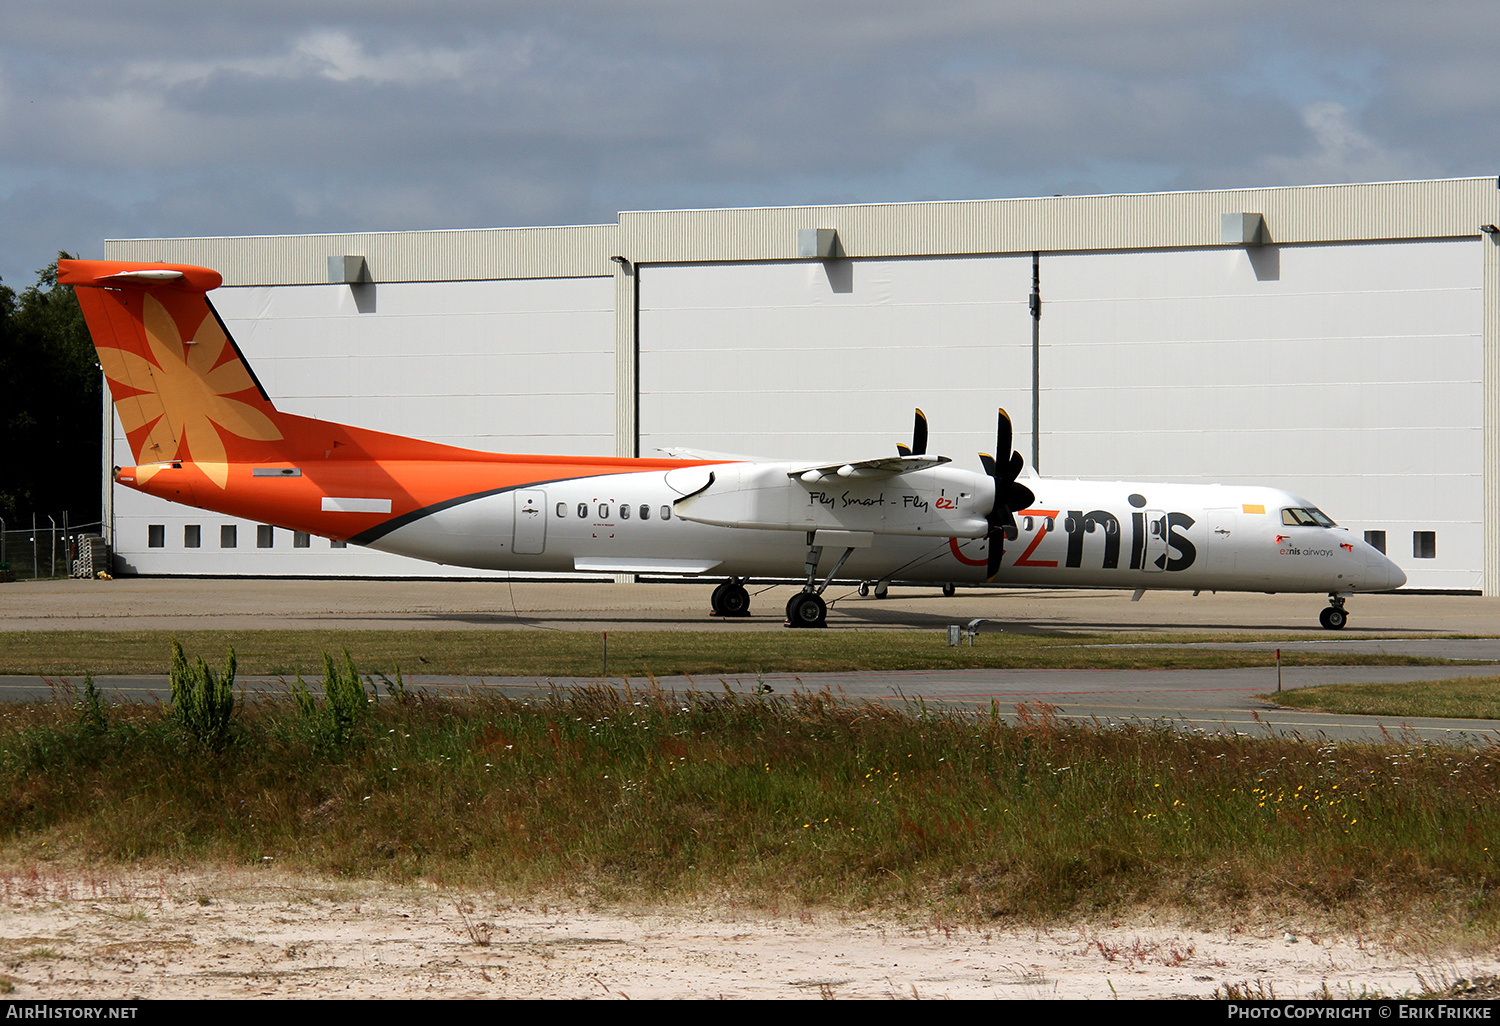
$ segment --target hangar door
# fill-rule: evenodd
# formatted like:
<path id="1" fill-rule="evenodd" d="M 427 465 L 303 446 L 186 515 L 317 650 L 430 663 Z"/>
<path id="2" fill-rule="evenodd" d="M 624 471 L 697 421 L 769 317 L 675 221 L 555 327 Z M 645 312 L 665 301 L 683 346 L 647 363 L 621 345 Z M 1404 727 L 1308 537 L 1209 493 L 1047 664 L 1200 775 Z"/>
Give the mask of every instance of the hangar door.
<path id="1" fill-rule="evenodd" d="M 209 296 L 275 404 L 288 412 L 475 449 L 527 453 L 613 454 L 614 448 L 614 292 L 610 277 L 462 282 L 220 288 Z M 296 537 L 278 528 L 266 535 L 260 525 L 165 502 L 126 488 L 114 488 L 116 550 L 138 573 L 489 576 L 489 572 L 450 568 L 353 546 L 340 549 L 321 538 Z M 117 423 L 115 463 L 133 463 Z"/>
<path id="2" fill-rule="evenodd" d="M 677 446 L 788 459 L 857 459 L 893 453 L 895 442 L 909 440 L 913 407 L 922 407 L 932 425 L 931 450 L 978 470 L 977 452 L 994 449 L 996 408 L 1006 406 L 1018 430 L 1017 448 L 1029 453 L 1032 322 L 1028 306 L 1033 260 L 1025 256 L 654 266 L 641 269 L 639 283 L 639 415 L 641 455 L 654 455 L 656 447 Z"/>
<path id="3" fill-rule="evenodd" d="M 1271 484 L 1299 493 L 1352 529 L 1384 531 L 1388 553 L 1407 572 L 1411 587 L 1479 588 L 1482 569 L 1482 249 L 1474 239 L 1191 250 L 1043 254 L 1041 261 L 1041 463 L 1048 475 L 1089 478 Z M 1414 534 L 1435 534 L 1435 552 L 1414 556 Z"/>

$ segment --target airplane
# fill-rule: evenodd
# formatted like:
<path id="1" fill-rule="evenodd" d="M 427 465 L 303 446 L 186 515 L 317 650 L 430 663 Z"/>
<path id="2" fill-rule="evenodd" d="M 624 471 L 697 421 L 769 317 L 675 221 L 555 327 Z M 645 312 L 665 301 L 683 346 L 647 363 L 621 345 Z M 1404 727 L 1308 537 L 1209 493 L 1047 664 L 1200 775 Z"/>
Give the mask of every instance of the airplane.
<path id="1" fill-rule="evenodd" d="M 155 262 L 61 260 L 59 283 L 74 286 L 137 466 L 114 468 L 118 483 L 173 502 L 443 564 L 518 572 L 593 572 L 723 576 L 710 598 L 712 616 L 748 616 L 750 580 L 802 579 L 785 609 L 788 627 L 826 627 L 825 589 L 837 578 L 883 597 L 891 580 L 940 584 L 947 595 L 959 584 L 1131 589 L 1221 590 L 1328 593 L 1320 624 L 1333 631 L 1346 626 L 1348 595 L 1398 589 L 1407 578 L 1387 557 L 1293 493 L 1267 487 L 1025 479 L 1006 412 L 999 412 L 995 455 L 979 454 L 983 473 L 958 469 L 948 457 L 927 454 L 927 420 L 918 409 L 911 444 L 897 445 L 897 454 L 849 461 L 762 460 L 670 449 L 670 458 L 619 458 L 505 454 L 471 450 L 279 412 L 206 297 L 223 279 L 209 268 Z"/>

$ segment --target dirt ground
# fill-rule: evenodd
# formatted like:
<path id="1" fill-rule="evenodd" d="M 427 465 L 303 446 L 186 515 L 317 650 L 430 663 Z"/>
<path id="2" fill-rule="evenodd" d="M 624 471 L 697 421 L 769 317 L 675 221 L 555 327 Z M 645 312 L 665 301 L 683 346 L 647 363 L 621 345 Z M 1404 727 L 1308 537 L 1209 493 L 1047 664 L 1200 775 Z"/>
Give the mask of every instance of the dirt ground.
<path id="1" fill-rule="evenodd" d="M 893 998 L 1106 999 L 1211 995 L 1225 984 L 1282 998 L 1332 996 L 1408 996 L 1432 985 L 1500 973 L 1495 951 L 1479 955 L 1393 949 L 1370 939 L 1303 933 L 1296 924 L 1205 932 L 1146 923 L 1079 923 L 1048 928 L 991 929 L 953 923 L 903 923 L 827 913 L 720 906 L 621 911 L 449 890 L 299 878 L 269 866 L 207 873 L 55 873 L 48 869 L 9 870 L 0 875 L 0 956 L 11 999 L 260 998 Z"/>

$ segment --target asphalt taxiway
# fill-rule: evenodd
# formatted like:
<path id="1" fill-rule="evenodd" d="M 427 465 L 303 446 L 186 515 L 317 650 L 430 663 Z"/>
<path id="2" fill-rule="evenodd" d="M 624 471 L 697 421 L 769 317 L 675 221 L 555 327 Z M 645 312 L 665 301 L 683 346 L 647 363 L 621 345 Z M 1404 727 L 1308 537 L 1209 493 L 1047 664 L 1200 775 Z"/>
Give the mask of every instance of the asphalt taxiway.
<path id="1" fill-rule="evenodd" d="M 947 625 L 983 618 L 977 645 L 1004 645 L 1006 635 L 1060 630 L 1149 634 L 1168 644 L 1184 632 L 1241 631 L 1251 638 L 1233 645 L 1266 651 L 1265 667 L 1222 670 L 988 670 L 883 672 L 660 679 L 663 689 L 784 694 L 828 689 L 853 699 L 892 703 L 917 700 L 1014 716 L 1017 705 L 1042 703 L 1071 718 L 1174 723 L 1187 729 L 1293 733 L 1339 740 L 1403 737 L 1439 742 L 1487 743 L 1500 739 L 1500 721 L 1360 717 L 1280 709 L 1258 697 L 1275 691 L 1277 682 L 1270 650 L 1372 651 L 1461 661 L 1441 666 L 1284 667 L 1280 685 L 1286 689 L 1322 684 L 1424 680 L 1500 675 L 1500 637 L 1473 637 L 1500 633 L 1500 600 L 1467 595 L 1376 595 L 1350 600 L 1350 629 L 1335 635 L 1316 626 L 1316 614 L 1325 601 L 1318 596 L 1190 595 L 1159 591 L 1132 603 L 1129 593 L 972 589 L 946 599 L 934 589 L 894 588 L 885 600 L 833 588 L 829 630 L 946 629 Z M 745 620 L 717 621 L 706 617 L 708 585 L 474 581 L 362 581 L 133 578 L 113 581 L 60 581 L 0 585 L 0 629 L 44 632 L 86 630 L 239 630 L 305 628 L 361 630 L 779 630 L 788 586 L 759 589 Z M 645 688 L 652 682 L 625 678 L 465 678 L 416 676 L 408 684 L 441 692 L 495 690 L 530 696 L 590 684 Z M 164 677 L 99 677 L 97 684 L 124 699 L 160 697 Z M 0 677 L 0 701 L 48 696 L 56 683 L 36 677 Z M 244 683 L 256 690 L 285 687 L 277 678 L 249 678 Z"/>

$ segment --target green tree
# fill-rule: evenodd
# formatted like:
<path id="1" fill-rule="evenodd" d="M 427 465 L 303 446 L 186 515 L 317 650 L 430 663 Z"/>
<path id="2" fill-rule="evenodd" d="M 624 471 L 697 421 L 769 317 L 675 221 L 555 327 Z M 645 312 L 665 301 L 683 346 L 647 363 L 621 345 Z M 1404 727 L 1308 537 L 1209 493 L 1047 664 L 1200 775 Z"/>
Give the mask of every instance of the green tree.
<path id="1" fill-rule="evenodd" d="M 74 524 L 98 520 L 100 512 L 101 419 L 98 363 L 89 333 L 72 288 L 58 285 L 56 262 L 39 272 L 37 282 L 18 296 L 0 282 L 0 451 L 5 451 L 9 465 L 0 479 L 0 516 L 13 524 L 33 512 L 41 515 L 69 513 Z"/>

